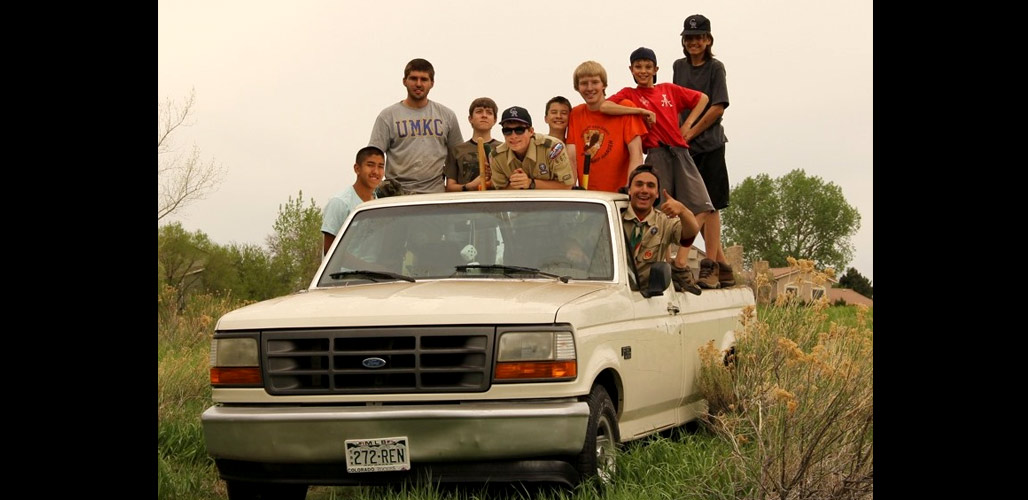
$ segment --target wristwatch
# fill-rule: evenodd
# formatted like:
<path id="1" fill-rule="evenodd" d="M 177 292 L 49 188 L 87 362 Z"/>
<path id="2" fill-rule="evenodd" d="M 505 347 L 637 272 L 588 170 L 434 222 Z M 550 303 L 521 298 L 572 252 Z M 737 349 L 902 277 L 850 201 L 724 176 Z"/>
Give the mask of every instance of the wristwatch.
<path id="1" fill-rule="evenodd" d="M 467 191 L 467 184 L 463 184 L 461 188 L 462 191 Z"/>
<path id="2" fill-rule="evenodd" d="M 536 184 L 535 179 L 532 179 L 528 187 L 528 189 L 536 189 Z"/>

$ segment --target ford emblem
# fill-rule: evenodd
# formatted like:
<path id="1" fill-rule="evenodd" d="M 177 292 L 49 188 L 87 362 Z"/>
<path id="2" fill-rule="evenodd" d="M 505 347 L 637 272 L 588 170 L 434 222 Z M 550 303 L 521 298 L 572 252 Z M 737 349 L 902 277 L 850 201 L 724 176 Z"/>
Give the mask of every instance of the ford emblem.
<path id="1" fill-rule="evenodd" d="M 380 368 L 386 365 L 386 361 L 384 359 L 376 357 L 370 357 L 362 360 L 362 365 L 367 368 L 374 369 Z"/>

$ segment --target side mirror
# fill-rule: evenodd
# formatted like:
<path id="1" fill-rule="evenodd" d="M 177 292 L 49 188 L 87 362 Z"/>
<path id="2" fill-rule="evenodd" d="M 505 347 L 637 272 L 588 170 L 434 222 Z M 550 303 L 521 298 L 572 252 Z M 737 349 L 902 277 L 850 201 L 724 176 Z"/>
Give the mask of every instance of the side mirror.
<path id="1" fill-rule="evenodd" d="M 671 265 L 666 262 L 658 262 L 651 265 L 648 284 L 643 292 L 643 296 L 647 298 L 654 296 L 662 296 L 671 282 Z"/>

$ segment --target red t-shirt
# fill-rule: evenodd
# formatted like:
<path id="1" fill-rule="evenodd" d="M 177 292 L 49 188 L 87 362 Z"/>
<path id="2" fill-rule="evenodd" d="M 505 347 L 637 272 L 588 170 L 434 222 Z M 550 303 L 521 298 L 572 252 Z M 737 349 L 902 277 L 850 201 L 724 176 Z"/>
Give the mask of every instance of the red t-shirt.
<path id="1" fill-rule="evenodd" d="M 647 149 L 658 146 L 658 142 L 667 145 L 683 147 L 689 147 L 682 137 L 678 122 L 678 116 L 681 111 L 693 109 L 698 103 L 702 94 L 700 92 L 670 83 L 659 83 L 651 88 L 638 87 L 634 88 L 627 87 L 612 96 L 608 100 L 618 102 L 624 99 L 629 99 L 638 106 L 656 112 L 656 123 L 651 126 L 648 133 L 643 137 L 643 148 Z"/>
<path id="2" fill-rule="evenodd" d="M 587 189 L 614 192 L 627 184 L 628 170 L 638 165 L 629 165 L 630 157 L 627 144 L 637 136 L 644 136 L 647 130 L 641 115 L 629 115 L 617 116 L 589 110 L 584 103 L 573 108 L 569 116 L 566 143 L 575 145 L 579 184 L 584 186 L 584 157 L 586 152 L 591 153 L 591 165 Z M 625 106 L 636 107 L 632 102 L 626 99 L 618 103 Z"/>

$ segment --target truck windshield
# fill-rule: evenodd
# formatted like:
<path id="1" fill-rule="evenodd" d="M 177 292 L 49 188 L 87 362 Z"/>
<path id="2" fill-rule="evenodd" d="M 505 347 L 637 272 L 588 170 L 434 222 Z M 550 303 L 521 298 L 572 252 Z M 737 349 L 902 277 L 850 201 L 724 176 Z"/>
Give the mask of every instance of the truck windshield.
<path id="1" fill-rule="evenodd" d="M 578 280 L 613 280 L 612 242 L 606 208 L 599 203 L 555 201 L 516 201 L 409 205 L 359 211 L 341 237 L 317 286 L 338 286 L 360 282 L 387 281 L 390 273 L 398 279 L 488 278 L 501 279 L 545 278 L 550 274 Z M 540 270 L 541 275 L 495 272 L 488 266 L 512 266 Z M 368 272 L 379 273 L 372 277 Z"/>

